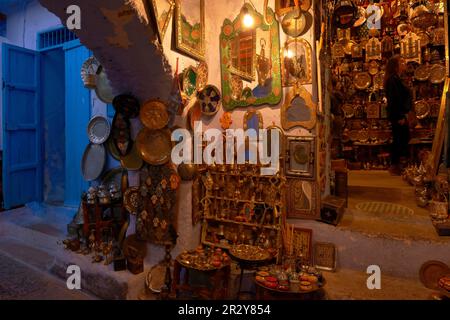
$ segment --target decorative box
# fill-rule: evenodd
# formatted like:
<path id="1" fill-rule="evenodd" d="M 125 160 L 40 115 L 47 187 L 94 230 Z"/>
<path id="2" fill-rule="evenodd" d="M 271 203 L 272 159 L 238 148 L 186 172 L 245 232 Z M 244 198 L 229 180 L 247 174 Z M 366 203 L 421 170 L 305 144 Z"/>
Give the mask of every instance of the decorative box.
<path id="1" fill-rule="evenodd" d="M 142 273 L 144 270 L 144 266 L 143 259 L 139 257 L 135 257 L 137 258 L 127 258 L 127 267 L 130 272 L 136 275 Z"/>
<path id="2" fill-rule="evenodd" d="M 323 199 L 322 203 L 321 212 L 321 216 L 319 221 L 330 224 L 337 226 L 340 221 L 344 213 L 346 200 L 342 198 L 330 195 Z"/>
<path id="3" fill-rule="evenodd" d="M 122 255 L 120 256 L 116 256 L 113 261 L 114 271 L 123 271 L 127 269 L 127 267 L 126 258 Z"/>

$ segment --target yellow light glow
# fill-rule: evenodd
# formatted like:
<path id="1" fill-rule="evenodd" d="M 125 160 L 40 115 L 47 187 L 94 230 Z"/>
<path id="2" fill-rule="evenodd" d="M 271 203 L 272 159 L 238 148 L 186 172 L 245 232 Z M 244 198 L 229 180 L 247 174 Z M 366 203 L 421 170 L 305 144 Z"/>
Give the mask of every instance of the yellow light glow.
<path id="1" fill-rule="evenodd" d="M 246 28 L 250 28 L 253 27 L 254 23 L 254 19 L 251 14 L 247 13 L 244 15 L 243 22 L 243 23 Z"/>
<path id="2" fill-rule="evenodd" d="M 290 59 L 294 57 L 294 53 L 290 50 L 288 49 L 286 50 L 285 51 L 284 56 Z"/>

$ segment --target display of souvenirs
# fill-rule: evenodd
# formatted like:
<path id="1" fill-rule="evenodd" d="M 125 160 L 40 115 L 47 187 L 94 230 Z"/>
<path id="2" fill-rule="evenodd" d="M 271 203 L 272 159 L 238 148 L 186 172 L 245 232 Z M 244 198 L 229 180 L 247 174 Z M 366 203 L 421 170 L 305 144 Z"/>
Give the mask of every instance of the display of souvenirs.
<path id="1" fill-rule="evenodd" d="M 220 248 L 212 249 L 213 248 L 199 246 L 194 250 L 187 251 L 187 250 L 184 251 L 176 258 L 179 263 L 183 266 L 203 271 L 210 271 L 222 268 L 230 264 L 231 260 L 227 253 Z"/>
<path id="2" fill-rule="evenodd" d="M 344 118 L 342 130 L 338 134 L 342 138 L 335 143 L 341 145 L 342 156 L 349 160 L 349 166 L 356 169 L 384 169 L 389 166 L 390 144 L 392 140 L 392 135 L 388 117 L 387 102 L 384 85 L 386 62 L 394 55 L 400 55 L 406 63 L 406 70 L 402 75 L 403 81 L 411 89 L 413 100 L 413 111 L 410 115 L 411 142 L 410 147 L 414 153 L 424 148 L 430 148 L 439 108 L 439 103 L 446 75 L 445 68 L 445 31 L 443 31 L 442 15 L 428 5 L 415 5 L 410 8 L 404 1 L 394 12 L 392 7 L 387 9 L 381 6 L 381 18 L 377 16 L 374 22 L 379 22 L 379 27 L 370 29 L 367 24 L 368 17 L 358 13 L 351 27 L 344 23 L 344 30 L 335 24 L 327 27 L 332 37 L 331 43 L 333 62 L 331 68 L 333 80 L 333 89 L 343 95 L 339 109 Z M 363 1 L 355 2 L 358 11 L 364 12 L 371 4 Z M 344 6 L 348 11 L 348 18 L 352 18 L 353 10 L 350 5 Z M 342 4 L 339 0 L 335 11 L 339 12 Z M 346 50 L 347 45 L 352 50 Z"/>
<path id="3" fill-rule="evenodd" d="M 321 273 L 316 271 L 315 268 L 303 268 L 297 272 L 295 268 L 289 268 L 288 266 L 278 265 L 273 265 L 269 267 L 263 267 L 258 271 L 256 272 L 255 279 L 258 286 L 261 286 L 272 291 L 299 293 L 309 293 L 318 290 L 324 286 L 325 281 Z"/>

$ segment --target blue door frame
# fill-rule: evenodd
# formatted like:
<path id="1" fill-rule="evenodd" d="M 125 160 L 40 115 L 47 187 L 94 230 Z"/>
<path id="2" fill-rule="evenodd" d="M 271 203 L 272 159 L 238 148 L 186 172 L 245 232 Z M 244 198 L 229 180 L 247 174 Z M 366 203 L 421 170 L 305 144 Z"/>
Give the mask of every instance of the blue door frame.
<path id="1" fill-rule="evenodd" d="M 7 209 L 35 201 L 42 201 L 43 171 L 42 117 L 40 103 L 40 60 L 39 53 L 34 51 L 3 43 L 2 55 L 3 71 L 3 180 L 4 208 Z"/>
<path id="2" fill-rule="evenodd" d="M 43 160 L 44 153 L 43 118 L 40 101 L 40 53 L 22 48 L 4 44 L 2 57 L 4 82 L 3 83 L 3 176 L 4 208 L 7 209 L 34 201 L 43 202 Z M 64 205 L 75 207 L 79 205 L 82 192 L 87 189 L 88 183 L 83 180 L 80 166 L 84 150 L 89 141 L 86 132 L 86 128 L 91 116 L 91 98 L 90 91 L 84 88 L 80 75 L 81 66 L 91 54 L 89 50 L 82 45 L 78 39 L 61 45 L 65 55 L 65 173 Z"/>
<path id="3" fill-rule="evenodd" d="M 90 91 L 85 88 L 80 77 L 80 71 L 83 63 L 91 54 L 89 50 L 81 44 L 79 40 L 75 40 L 64 44 L 63 48 L 65 52 L 66 98 L 65 96 L 66 104 L 65 114 L 66 120 L 65 130 L 66 138 L 66 163 L 65 196 L 64 205 L 75 207 L 79 206 L 81 195 L 87 189 L 88 184 L 83 178 L 81 172 L 81 163 L 85 147 L 89 142 L 86 130 L 88 124 L 91 116 L 91 98 Z"/>

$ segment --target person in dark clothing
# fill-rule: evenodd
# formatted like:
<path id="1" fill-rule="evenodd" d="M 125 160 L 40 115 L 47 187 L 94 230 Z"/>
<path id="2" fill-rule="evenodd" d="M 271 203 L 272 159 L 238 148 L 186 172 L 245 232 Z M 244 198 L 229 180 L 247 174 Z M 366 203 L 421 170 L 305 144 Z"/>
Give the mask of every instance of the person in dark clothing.
<path id="1" fill-rule="evenodd" d="M 401 171 L 400 164 L 400 159 L 408 155 L 409 132 L 408 115 L 412 107 L 412 95 L 410 90 L 403 82 L 399 76 L 406 70 L 406 64 L 400 56 L 397 55 L 390 58 L 386 66 L 384 85 L 387 101 L 387 110 L 392 127 L 393 141 L 391 148 L 391 168 L 388 170 L 394 175 L 400 175 Z"/>

